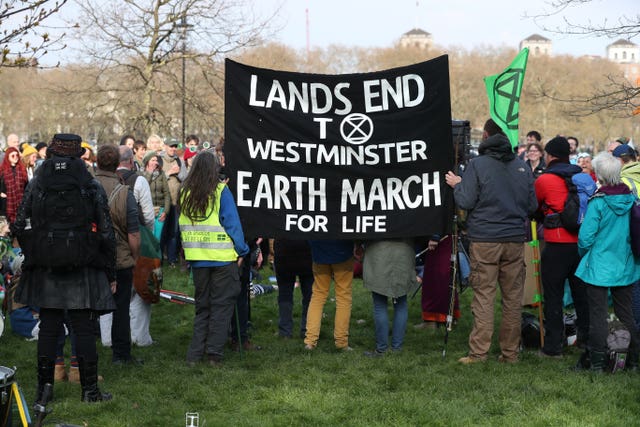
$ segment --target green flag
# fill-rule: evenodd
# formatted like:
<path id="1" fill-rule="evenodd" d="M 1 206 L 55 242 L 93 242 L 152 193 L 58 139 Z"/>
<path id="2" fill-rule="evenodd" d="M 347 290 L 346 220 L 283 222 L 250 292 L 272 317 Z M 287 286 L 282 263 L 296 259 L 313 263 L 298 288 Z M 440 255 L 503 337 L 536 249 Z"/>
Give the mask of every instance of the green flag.
<path id="1" fill-rule="evenodd" d="M 502 73 L 490 76 L 484 78 L 489 102 L 490 116 L 503 130 L 508 137 L 513 147 L 518 146 L 518 123 L 519 101 L 525 73 L 529 50 L 525 47 L 516 57 L 509 66 Z"/>

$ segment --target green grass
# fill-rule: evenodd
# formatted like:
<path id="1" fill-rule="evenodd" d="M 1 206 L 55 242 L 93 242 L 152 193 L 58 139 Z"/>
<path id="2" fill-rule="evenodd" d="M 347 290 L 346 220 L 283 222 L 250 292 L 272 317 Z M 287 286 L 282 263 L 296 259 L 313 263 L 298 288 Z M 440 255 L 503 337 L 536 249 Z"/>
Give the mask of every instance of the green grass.
<path id="1" fill-rule="evenodd" d="M 277 338 L 277 294 L 260 296 L 252 301 L 252 340 L 264 348 L 258 352 L 240 354 L 227 351 L 224 367 L 215 368 L 204 365 L 189 369 L 185 364 L 185 354 L 191 335 L 193 308 L 162 301 L 152 309 L 152 335 L 160 344 L 146 348 L 134 348 L 134 355 L 145 360 L 142 368 L 110 366 L 110 351 L 99 344 L 100 372 L 105 378 L 101 388 L 114 394 L 114 401 L 95 404 L 80 403 L 80 385 L 64 383 L 55 384 L 55 400 L 50 406 L 53 412 L 47 419 L 49 426 L 61 422 L 90 426 L 184 426 L 186 412 L 199 412 L 200 426 L 419 426 L 640 426 L 640 374 L 596 375 L 569 371 L 579 353 L 571 348 L 563 360 L 540 359 L 532 352 L 524 352 L 516 365 L 498 364 L 496 337 L 488 363 L 466 366 L 458 364 L 457 359 L 466 354 L 471 318 L 469 307 L 471 291 L 466 291 L 461 298 L 463 317 L 450 334 L 446 357 L 442 357 L 444 330 L 414 330 L 411 325 L 420 321 L 419 293 L 409 304 L 410 318 L 403 352 L 375 359 L 363 358 L 362 351 L 374 349 L 371 300 L 361 281 L 355 280 L 350 342 L 356 351 L 345 353 L 334 350 L 332 335 L 334 304 L 327 302 L 318 349 L 306 352 L 300 339 L 284 341 Z M 26 341 L 6 330 L 0 341 L 0 365 L 17 368 L 16 378 L 29 403 L 33 401 L 35 390 L 36 343 Z M 193 294 L 185 274 L 166 269 L 165 287 Z M 299 293 L 296 289 L 295 320 L 299 319 Z"/>

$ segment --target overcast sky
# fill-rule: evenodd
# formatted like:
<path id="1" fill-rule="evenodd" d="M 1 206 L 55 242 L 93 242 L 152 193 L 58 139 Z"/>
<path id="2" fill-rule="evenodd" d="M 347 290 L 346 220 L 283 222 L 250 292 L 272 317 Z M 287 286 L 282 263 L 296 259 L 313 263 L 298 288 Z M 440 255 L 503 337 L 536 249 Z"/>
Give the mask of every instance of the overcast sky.
<path id="1" fill-rule="evenodd" d="M 481 46 L 511 47 L 516 49 L 521 40 L 535 33 L 553 40 L 553 54 L 592 55 L 605 56 L 605 47 L 620 38 L 573 36 L 553 33 L 544 29 L 565 28 L 564 20 L 580 24 L 615 25 L 622 16 L 633 17 L 640 22 L 640 0 L 594 0 L 565 10 L 552 16 L 540 17 L 554 10 L 550 5 L 550 0 L 329 0 L 253 0 L 252 10 L 259 15 L 271 14 L 279 7 L 280 13 L 273 23 L 278 30 L 276 40 L 292 47 L 303 49 L 307 46 L 307 9 L 309 21 L 309 39 L 311 47 L 326 47 L 332 44 L 368 47 L 390 47 L 406 32 L 416 27 L 431 33 L 435 45 L 447 48 L 461 47 L 471 49 Z M 60 60 L 62 64 L 73 60 L 75 43 L 67 39 L 69 47 L 61 52 L 50 52 L 41 62 L 50 65 Z M 77 22 L 78 9 L 72 0 L 64 6 L 61 13 L 53 19 L 60 27 L 62 19 Z M 640 45 L 640 39 L 632 41 Z"/>
<path id="2" fill-rule="evenodd" d="M 390 46 L 404 33 L 416 27 L 431 33 L 435 44 L 446 47 L 459 46 L 469 49 L 482 45 L 518 47 L 519 41 L 535 33 L 553 40 L 553 53 L 581 55 L 587 54 L 604 56 L 607 45 L 618 39 L 563 35 L 545 31 L 542 27 L 555 28 L 563 25 L 563 18 L 576 23 L 589 24 L 616 23 L 621 15 L 637 18 L 640 13 L 640 0 L 594 0 L 586 4 L 566 9 L 553 17 L 535 19 L 527 17 L 544 14 L 552 10 L 549 0 L 348 0 L 259 0 L 263 7 L 280 4 L 283 27 L 278 37 L 280 41 L 288 45 L 301 48 L 306 47 L 306 9 L 309 10 L 310 46 L 323 47 L 334 44 L 380 47 Z M 640 45 L 640 39 L 632 41 Z"/>

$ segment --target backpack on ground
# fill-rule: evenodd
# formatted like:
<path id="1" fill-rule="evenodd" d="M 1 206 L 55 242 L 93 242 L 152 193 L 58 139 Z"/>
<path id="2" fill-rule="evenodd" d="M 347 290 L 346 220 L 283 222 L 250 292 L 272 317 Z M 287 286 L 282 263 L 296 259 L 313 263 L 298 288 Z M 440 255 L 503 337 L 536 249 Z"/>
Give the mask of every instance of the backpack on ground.
<path id="1" fill-rule="evenodd" d="M 554 212 L 545 216 L 543 224 L 545 228 L 553 229 L 554 228 L 564 228 L 570 232 L 577 233 L 586 213 L 589 198 L 594 194 L 597 188 L 595 183 L 590 175 L 581 172 L 570 176 L 557 175 L 564 179 L 568 190 L 567 197 L 562 211 L 558 212 L 551 209 Z"/>
<path id="2" fill-rule="evenodd" d="M 625 369 L 627 354 L 631 339 L 631 335 L 621 322 L 614 320 L 609 323 L 609 333 L 607 337 L 608 357 L 608 372 L 614 373 Z"/>
<path id="3" fill-rule="evenodd" d="M 522 315 L 521 324 L 521 343 L 522 347 L 530 349 L 535 349 L 540 348 L 540 326 L 539 322 L 538 317 L 528 312 L 523 311 L 521 317 Z"/>
<path id="4" fill-rule="evenodd" d="M 75 158 L 54 157 L 44 162 L 34 188 L 31 218 L 31 235 L 25 248 L 25 267 L 35 266 L 56 269 L 69 269 L 90 265 L 99 266 L 100 255 L 99 251 L 100 243 L 96 215 L 96 188 L 92 183 L 92 178 L 82 160 Z"/>

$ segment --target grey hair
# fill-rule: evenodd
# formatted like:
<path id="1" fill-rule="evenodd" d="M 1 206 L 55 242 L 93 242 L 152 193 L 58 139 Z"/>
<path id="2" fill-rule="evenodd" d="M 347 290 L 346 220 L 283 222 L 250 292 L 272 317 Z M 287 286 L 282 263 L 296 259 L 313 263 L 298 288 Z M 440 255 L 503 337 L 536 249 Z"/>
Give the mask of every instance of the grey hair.
<path id="1" fill-rule="evenodd" d="M 611 154 L 607 152 L 601 152 L 593 159 L 592 163 L 594 170 L 599 182 L 603 185 L 615 185 L 621 182 L 620 174 L 621 170 L 621 162 Z"/>
<path id="2" fill-rule="evenodd" d="M 133 159 L 133 153 L 131 149 L 125 145 L 121 145 L 120 147 L 119 145 L 119 162 L 122 163 L 127 163 Z"/>

